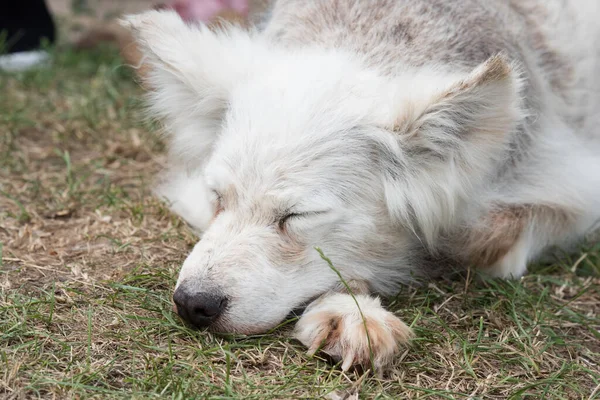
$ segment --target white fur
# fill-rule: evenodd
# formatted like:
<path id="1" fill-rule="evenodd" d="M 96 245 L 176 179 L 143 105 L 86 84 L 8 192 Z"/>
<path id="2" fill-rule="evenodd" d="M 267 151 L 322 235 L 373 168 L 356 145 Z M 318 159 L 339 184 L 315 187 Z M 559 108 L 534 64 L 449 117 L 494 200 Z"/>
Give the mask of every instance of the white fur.
<path id="1" fill-rule="evenodd" d="M 155 190 L 155 195 L 167 202 L 172 211 L 179 215 L 184 216 L 186 221 L 191 225 L 200 236 L 213 219 L 213 211 L 210 204 L 211 200 L 211 193 L 207 190 L 205 182 L 205 177 L 196 170 L 192 171 L 187 171 L 183 169 L 176 169 L 169 172 L 162 177 L 162 182 Z"/>
<path id="2" fill-rule="evenodd" d="M 548 204 L 576 215 L 575 221 L 560 230 L 550 228 L 541 221 L 528 225 L 512 249 L 491 268 L 492 275 L 515 278 L 525 273 L 527 264 L 549 246 L 568 243 L 584 234 L 600 217 L 600 150 L 596 125 L 581 134 L 563 121 L 564 105 L 538 76 L 544 101 L 538 116 L 528 115 L 523 103 L 522 67 L 501 56 L 469 70 L 439 63 L 421 67 L 398 67 L 396 76 L 380 72 L 357 53 L 328 46 L 283 47 L 262 34 L 231 28 L 216 33 L 202 26 L 187 26 L 174 13 L 153 11 L 129 18 L 125 23 L 134 32 L 150 66 L 150 112 L 165 121 L 171 147 L 172 173 L 158 192 L 170 201 L 173 209 L 205 234 L 183 265 L 177 285 L 196 292 L 218 291 L 228 297 L 228 308 L 212 327 L 216 330 L 248 333 L 263 332 L 276 326 L 292 310 L 339 286 L 339 279 L 313 248 L 321 246 L 345 279 L 364 283 L 372 291 L 390 295 L 401 285 L 429 272 L 419 262 L 428 249 L 435 253 L 441 233 L 449 232 L 482 216 L 495 204 Z M 312 349 L 329 320 L 312 317 L 329 313 L 343 322 L 343 340 L 328 347 L 337 356 L 344 357 L 346 369 L 366 344 L 357 338 L 361 322 L 349 294 L 328 295 L 310 306 L 298 325 L 298 338 Z M 524 162 L 506 172 L 509 145 L 515 138 L 517 125 L 528 119 L 539 128 Z M 364 315 L 384 329 L 391 314 L 381 308 L 379 301 L 360 295 Z M 407 337 L 385 331 L 388 337 L 374 355 L 380 367 L 395 353 L 396 342 Z M 582 61 L 581 80 L 594 69 Z M 282 224 L 283 216 L 295 214 Z"/>

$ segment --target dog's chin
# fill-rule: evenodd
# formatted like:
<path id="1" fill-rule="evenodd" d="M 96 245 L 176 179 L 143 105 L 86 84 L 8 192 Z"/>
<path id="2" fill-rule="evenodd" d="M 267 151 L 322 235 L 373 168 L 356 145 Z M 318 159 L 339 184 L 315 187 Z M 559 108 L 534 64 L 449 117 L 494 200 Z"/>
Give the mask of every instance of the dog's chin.
<path id="1" fill-rule="evenodd" d="M 302 314 L 312 299 L 299 305 L 291 309 L 286 316 L 276 321 L 269 323 L 265 323 L 258 325 L 233 323 L 232 318 L 226 315 L 224 315 L 214 322 L 208 329 L 209 332 L 220 334 L 249 335 L 253 335 L 264 334 L 272 331 L 281 326 L 286 325 L 290 322 L 296 321 Z"/>
<path id="2" fill-rule="evenodd" d="M 222 320 L 218 320 L 208 327 L 207 330 L 212 333 L 226 335 L 255 335 L 264 334 L 278 327 L 281 322 L 278 322 L 270 324 L 252 325 L 253 324 L 244 325 L 236 324 L 232 324 L 225 318 Z"/>

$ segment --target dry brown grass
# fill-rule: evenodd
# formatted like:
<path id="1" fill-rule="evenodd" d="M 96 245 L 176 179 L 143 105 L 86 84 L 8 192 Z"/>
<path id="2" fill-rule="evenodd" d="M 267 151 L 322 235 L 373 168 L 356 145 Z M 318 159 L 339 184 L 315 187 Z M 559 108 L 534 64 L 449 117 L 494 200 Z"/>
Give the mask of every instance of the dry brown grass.
<path id="1" fill-rule="evenodd" d="M 152 127 L 140 122 L 139 90 L 111 49 L 80 54 L 60 51 L 52 68 L 18 75 L 0 75 L 0 241 L 2 257 L 0 272 L 0 397 L 20 399 L 33 397 L 54 398 L 309 398 L 551 398 L 584 399 L 600 398 L 600 247 L 590 247 L 575 258 L 535 268 L 532 274 L 518 282 L 486 281 L 439 281 L 419 289 L 406 289 L 389 303 L 405 321 L 411 321 L 418 337 L 382 380 L 355 372 L 346 374 L 319 357 L 309 358 L 299 344 L 288 337 L 286 328 L 258 337 L 225 337 L 189 330 L 171 313 L 170 296 L 178 268 L 195 240 L 188 228 L 150 195 L 151 181 L 163 162 L 163 148 Z"/>

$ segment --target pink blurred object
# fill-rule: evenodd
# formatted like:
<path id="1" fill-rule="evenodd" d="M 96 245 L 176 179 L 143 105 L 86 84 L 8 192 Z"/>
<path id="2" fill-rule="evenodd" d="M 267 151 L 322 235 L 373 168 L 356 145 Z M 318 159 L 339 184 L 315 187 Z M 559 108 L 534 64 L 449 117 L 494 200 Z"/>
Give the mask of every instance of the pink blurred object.
<path id="1" fill-rule="evenodd" d="M 174 0 L 166 6 L 175 9 L 183 19 L 189 21 L 196 21 L 207 22 L 225 11 L 234 11 L 239 14 L 245 16 L 248 14 L 248 0 Z"/>

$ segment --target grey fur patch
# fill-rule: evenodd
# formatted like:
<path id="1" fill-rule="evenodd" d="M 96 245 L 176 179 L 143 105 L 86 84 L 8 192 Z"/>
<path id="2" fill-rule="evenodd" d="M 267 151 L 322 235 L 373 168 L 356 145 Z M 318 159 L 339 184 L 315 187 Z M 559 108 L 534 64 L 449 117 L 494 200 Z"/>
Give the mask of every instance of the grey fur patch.
<path id="1" fill-rule="evenodd" d="M 405 68 L 429 65 L 445 66 L 450 72 L 469 71 L 495 54 L 502 53 L 521 66 L 524 80 L 523 94 L 527 117 L 516 130 L 509 159 L 512 166 L 518 164 L 526 155 L 538 135 L 536 123 L 545 91 L 550 89 L 567 104 L 574 106 L 579 100 L 573 100 L 571 90 L 575 80 L 573 61 L 552 46 L 550 35 L 553 25 L 549 9 L 560 9 L 559 14 L 568 18 L 568 2 L 535 0 L 365 0 L 279 0 L 271 7 L 270 19 L 265 25 L 265 33 L 274 41 L 289 47 L 315 45 L 327 48 L 341 48 L 363 55 L 369 65 L 387 74 L 401 74 Z M 568 117 L 574 127 L 583 125 L 583 116 L 573 115 Z"/>

